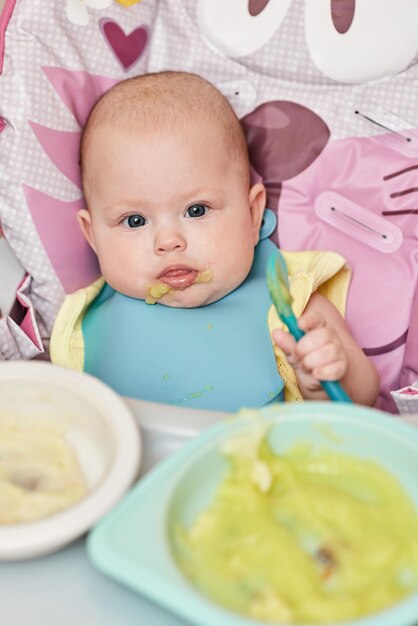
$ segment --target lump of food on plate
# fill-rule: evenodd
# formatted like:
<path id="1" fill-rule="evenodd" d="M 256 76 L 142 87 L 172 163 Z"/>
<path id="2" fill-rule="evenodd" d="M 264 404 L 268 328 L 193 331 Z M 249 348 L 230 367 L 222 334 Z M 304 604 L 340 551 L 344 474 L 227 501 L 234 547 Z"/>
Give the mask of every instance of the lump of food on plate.
<path id="1" fill-rule="evenodd" d="M 211 599 L 227 608 L 252 618 L 266 622 L 324 624 L 354 619 L 380 611 L 418 590 L 418 513 L 409 497 L 395 477 L 375 462 L 302 443 L 278 456 L 270 447 L 267 436 L 232 439 L 223 451 L 229 459 L 229 470 L 219 486 L 211 505 L 200 513 L 189 528 L 174 523 L 169 530 L 174 557 L 185 576 Z"/>
<path id="2" fill-rule="evenodd" d="M 32 423 L 28 421 L 24 424 L 9 419 L 0 423 L 0 524 L 14 524 L 43 518 L 66 508 L 82 498 L 87 493 L 87 485 L 73 449 L 65 440 L 65 434 L 58 429 L 48 428 L 43 424 Z"/>

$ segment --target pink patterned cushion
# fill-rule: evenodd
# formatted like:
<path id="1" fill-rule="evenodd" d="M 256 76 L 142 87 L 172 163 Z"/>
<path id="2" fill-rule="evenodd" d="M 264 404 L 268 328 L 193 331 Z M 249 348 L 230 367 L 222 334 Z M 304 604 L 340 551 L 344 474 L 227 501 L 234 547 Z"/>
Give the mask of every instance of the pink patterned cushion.
<path id="1" fill-rule="evenodd" d="M 12 315 L 0 319 L 0 358 L 32 358 L 46 349 L 54 320 L 65 294 L 86 285 L 96 278 L 99 270 L 96 258 L 82 237 L 75 218 L 77 210 L 84 206 L 80 182 L 78 150 L 81 129 L 92 106 L 101 94 L 118 81 L 145 72 L 150 36 L 157 8 L 155 0 L 138 0 L 129 4 L 108 0 L 72 0 L 35 3 L 31 0 L 6 0 L 0 19 L 0 178 L 0 221 L 5 237 L 27 275 L 23 285 L 18 288 L 16 305 Z"/>

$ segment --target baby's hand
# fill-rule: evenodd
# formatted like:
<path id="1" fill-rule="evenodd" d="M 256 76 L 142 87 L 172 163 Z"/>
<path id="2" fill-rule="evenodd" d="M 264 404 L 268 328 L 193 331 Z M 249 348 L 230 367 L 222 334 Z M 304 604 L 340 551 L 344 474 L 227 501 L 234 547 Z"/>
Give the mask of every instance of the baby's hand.
<path id="1" fill-rule="evenodd" d="M 315 393 L 321 389 L 320 380 L 339 380 L 344 376 L 347 370 L 348 362 L 346 351 L 336 331 L 326 323 L 325 317 L 317 311 L 308 311 L 303 314 L 298 321 L 299 327 L 307 333 L 297 343 L 290 334 L 281 330 L 273 331 L 272 336 L 274 341 L 284 353 L 289 363 L 294 368 L 303 396 L 309 398 L 311 392 Z"/>

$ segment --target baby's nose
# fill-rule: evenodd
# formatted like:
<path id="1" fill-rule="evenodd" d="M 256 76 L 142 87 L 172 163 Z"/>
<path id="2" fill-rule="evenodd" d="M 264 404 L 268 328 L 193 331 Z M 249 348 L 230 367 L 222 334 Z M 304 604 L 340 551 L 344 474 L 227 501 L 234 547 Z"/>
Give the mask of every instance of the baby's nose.
<path id="1" fill-rule="evenodd" d="M 173 251 L 183 251 L 186 247 L 186 241 L 182 234 L 178 230 L 169 228 L 171 229 L 165 229 L 158 232 L 155 238 L 155 252 L 158 254 L 162 254 Z"/>

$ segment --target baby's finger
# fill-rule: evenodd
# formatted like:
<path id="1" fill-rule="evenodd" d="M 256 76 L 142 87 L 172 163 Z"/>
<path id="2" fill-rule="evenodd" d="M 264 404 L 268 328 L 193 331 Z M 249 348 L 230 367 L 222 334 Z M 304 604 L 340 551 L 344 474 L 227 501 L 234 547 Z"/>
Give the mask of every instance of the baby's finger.
<path id="1" fill-rule="evenodd" d="M 320 312 L 316 311 L 307 311 L 299 318 L 298 323 L 299 327 L 306 332 L 314 329 L 326 326 L 326 320 L 324 316 Z"/>
<path id="2" fill-rule="evenodd" d="M 295 355 L 296 346 L 296 342 L 292 336 L 288 333 L 279 329 L 273 331 L 272 338 L 275 344 L 283 351 L 289 362 L 294 362 L 296 358 Z"/>
<path id="3" fill-rule="evenodd" d="M 297 345 L 296 351 L 299 358 L 303 358 L 307 355 L 319 349 L 328 344 L 335 344 L 340 347 L 340 342 L 338 341 L 334 332 L 328 327 L 320 327 L 310 331 L 300 339 Z"/>
<path id="4" fill-rule="evenodd" d="M 279 329 L 273 330 L 272 336 L 274 343 L 286 353 L 292 352 L 297 344 L 294 339 L 289 333 Z"/>
<path id="5" fill-rule="evenodd" d="M 346 372 L 346 362 L 343 360 L 339 360 L 319 367 L 317 367 L 312 370 L 312 374 L 317 380 L 326 381 L 330 381 L 339 380 L 343 377 Z"/>
<path id="6" fill-rule="evenodd" d="M 345 354 L 341 347 L 341 345 L 335 342 L 329 341 L 322 345 L 318 345 L 318 347 L 301 355 L 298 345 L 297 351 L 298 356 L 302 358 L 302 367 L 308 371 L 312 371 L 316 368 L 324 366 L 340 360 L 345 362 Z"/>

